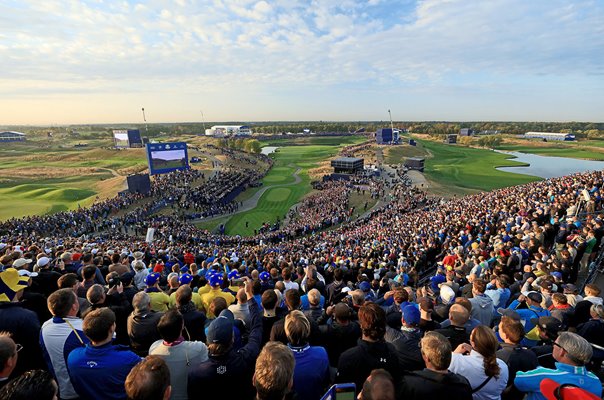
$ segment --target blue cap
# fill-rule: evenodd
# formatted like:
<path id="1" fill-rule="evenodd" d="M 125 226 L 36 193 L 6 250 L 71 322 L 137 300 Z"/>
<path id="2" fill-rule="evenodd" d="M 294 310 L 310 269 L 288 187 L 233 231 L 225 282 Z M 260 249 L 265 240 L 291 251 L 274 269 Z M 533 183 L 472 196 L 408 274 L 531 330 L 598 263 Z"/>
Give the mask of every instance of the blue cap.
<path id="1" fill-rule="evenodd" d="M 414 305 L 406 305 L 406 306 L 402 308 L 402 315 L 407 325 L 419 325 L 420 321 L 421 318 L 419 309 Z"/>
<path id="2" fill-rule="evenodd" d="M 364 281 L 360 283 L 359 287 L 363 292 L 367 292 L 370 291 L 371 287 L 370 283 L 366 281 Z"/>
<path id="3" fill-rule="evenodd" d="M 211 322 L 208 328 L 207 333 L 207 340 L 208 344 L 214 343 L 219 344 L 230 344 L 232 340 L 233 334 L 234 314 L 229 310 L 227 309 L 222 311 L 218 317 Z"/>
<path id="4" fill-rule="evenodd" d="M 185 273 L 179 277 L 179 283 L 182 284 L 188 284 L 193 280 L 193 276 L 187 273 Z"/>
<path id="5" fill-rule="evenodd" d="M 265 271 L 259 274 L 260 281 L 261 280 L 265 282 L 269 280 L 270 278 L 270 274 L 267 272 Z"/>
<path id="6" fill-rule="evenodd" d="M 237 270 L 233 270 L 228 273 L 228 279 L 231 280 L 240 278 L 239 274 Z"/>
<path id="7" fill-rule="evenodd" d="M 220 273 L 215 273 L 211 275 L 210 276 L 208 280 L 210 285 L 210 286 L 215 287 L 213 286 L 218 286 L 222 285 L 223 281 L 223 275 Z"/>
<path id="8" fill-rule="evenodd" d="M 562 280 L 563 276 L 561 272 L 557 271 L 555 271 L 551 273 L 551 275 L 560 280 Z"/>
<path id="9" fill-rule="evenodd" d="M 189 271 L 189 267 L 186 265 L 182 267 L 181 266 L 180 271 L 182 273 L 188 273 Z"/>
<path id="10" fill-rule="evenodd" d="M 148 286 L 152 286 L 156 284 L 159 280 L 160 278 L 160 274 L 158 273 L 152 273 L 148 275 L 147 275 L 145 279 L 145 284 Z"/>

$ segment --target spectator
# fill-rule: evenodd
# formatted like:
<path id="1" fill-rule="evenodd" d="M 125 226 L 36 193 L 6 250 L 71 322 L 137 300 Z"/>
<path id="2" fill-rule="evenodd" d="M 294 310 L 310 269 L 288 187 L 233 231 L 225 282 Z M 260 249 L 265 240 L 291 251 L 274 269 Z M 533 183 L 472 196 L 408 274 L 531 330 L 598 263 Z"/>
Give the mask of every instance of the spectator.
<path id="1" fill-rule="evenodd" d="M 395 389 L 391 374 L 387 371 L 383 369 L 374 369 L 364 383 L 361 392 L 358 397 L 359 400 L 395 400 Z"/>
<path id="2" fill-rule="evenodd" d="M 90 341 L 85 347 L 75 349 L 69 354 L 67 364 L 73 386 L 80 397 L 88 399 L 125 399 L 126 395 L 124 387 L 125 380 L 132 367 L 142 359 L 125 346 L 119 346 L 112 345 L 112 340 L 116 327 L 116 318 L 114 312 L 107 308 L 102 308 L 89 312 L 85 317 L 83 323 L 83 331 Z"/>
<path id="3" fill-rule="evenodd" d="M 172 398 L 171 395 L 172 391 L 170 371 L 165 361 L 156 356 L 149 356 L 133 367 L 126 379 L 125 384 L 125 389 L 129 400 L 167 400 Z"/>
<path id="4" fill-rule="evenodd" d="M 0 332 L 0 389 L 8 383 L 10 375 L 16 366 L 19 352 L 22 348 L 22 346 L 15 343 L 7 332 Z"/>
<path id="5" fill-rule="evenodd" d="M 88 301 L 91 305 L 84 318 L 89 311 L 107 307 L 113 311 L 116 317 L 116 337 L 115 339 L 117 344 L 127 345 L 130 343 L 128 335 L 127 324 L 128 317 L 133 309 L 123 293 L 123 286 L 121 283 L 108 289 L 106 293 L 104 287 L 98 284 L 93 285 L 87 292 L 87 297 Z"/>
<path id="6" fill-rule="evenodd" d="M 361 337 L 361 330 L 358 322 L 352 320 L 353 312 L 351 308 L 345 303 L 339 303 L 334 306 L 328 308 L 327 313 L 333 315 L 333 320 L 326 325 L 321 325 L 319 328 L 324 341 L 330 362 L 331 367 L 337 367 L 340 356 L 343 352 L 355 346 Z"/>
<path id="7" fill-rule="evenodd" d="M 77 289 L 79 288 L 80 284 L 76 274 L 72 273 L 67 273 L 59 278 L 57 282 L 58 286 L 58 289 L 72 289 L 77 296 Z M 85 297 L 78 297 L 78 301 L 79 305 L 78 317 L 82 315 L 87 311 L 90 306 L 90 304 Z"/>
<path id="8" fill-rule="evenodd" d="M 323 309 L 321 305 L 321 299 L 322 297 L 319 291 L 315 287 L 308 292 L 307 296 L 308 304 L 308 308 L 304 309 L 303 307 L 305 316 L 310 320 L 316 322 L 322 317 L 323 313 Z"/>
<path id="9" fill-rule="evenodd" d="M 215 314 L 211 310 L 210 306 L 213 300 L 218 297 L 222 298 L 227 302 L 227 306 L 235 302 L 235 297 L 231 294 L 227 292 L 224 292 L 220 289 L 224 279 L 222 273 L 214 273 L 209 276 L 208 282 L 211 288 L 209 292 L 202 295 L 201 296 L 202 303 L 204 308 L 207 312 L 207 318 L 215 318 Z M 249 297 L 253 297 L 253 293 Z"/>
<path id="10" fill-rule="evenodd" d="M 441 334 L 449 340 L 451 347 L 456 349 L 462 343 L 469 343 L 470 336 L 465 327 L 470 317 L 470 314 L 467 309 L 459 304 L 453 304 L 449 310 L 449 317 L 450 325 L 435 331 Z"/>
<path id="11" fill-rule="evenodd" d="M 176 308 L 176 292 L 179 287 L 187 286 L 190 288 L 191 283 L 194 278 L 191 274 L 186 273 L 181 275 L 177 278 L 180 285 L 176 290 L 170 294 L 170 301 L 169 308 Z M 195 306 L 199 310 L 204 310 L 200 295 L 198 293 L 192 292 L 191 299 Z"/>
<path id="12" fill-rule="evenodd" d="M 540 293 L 532 291 L 525 295 L 521 295 L 509 305 L 508 310 L 514 310 L 519 315 L 521 320 L 524 321 L 524 328 L 527 335 L 529 335 L 535 326 L 533 320 L 540 317 L 550 315 L 549 311 L 541 307 L 541 303 L 544 297 Z M 537 344 L 536 340 L 525 337 L 522 342 L 523 345 L 530 347 Z M 521 308 L 520 305 L 525 302 L 526 308 Z M 503 309 L 496 310 L 501 314 Z"/>
<path id="13" fill-rule="evenodd" d="M 493 301 L 491 297 L 485 295 L 486 287 L 485 281 L 481 279 L 475 279 L 472 284 L 472 293 L 473 297 L 469 300 L 472 306 L 471 316 L 480 321 L 482 325 L 491 326 L 492 321 L 495 309 Z"/>
<path id="14" fill-rule="evenodd" d="M 467 379 L 463 376 L 449 371 L 448 368 L 451 362 L 452 356 L 452 349 L 449 341 L 442 335 L 436 332 L 427 332 L 421 340 L 421 354 L 426 366 L 423 370 L 417 371 L 403 375 L 400 386 L 401 390 L 398 397 L 413 400 L 440 399 L 446 398 L 452 400 L 470 400 L 472 397 L 472 389 Z"/>
<path id="15" fill-rule="evenodd" d="M 0 398 L 4 400 L 29 400 L 33 399 L 40 400 L 57 400 L 58 386 L 48 371 L 38 370 L 31 370 L 8 382 L 0 391 Z"/>
<path id="16" fill-rule="evenodd" d="M 208 350 L 205 343 L 196 341 L 186 341 L 183 336 L 184 322 L 182 315 L 176 310 L 169 310 L 160 318 L 157 328 L 163 340 L 159 340 L 152 344 L 149 351 L 149 354 L 161 357 L 168 365 L 170 372 L 170 380 L 172 388 L 171 400 L 187 400 L 187 382 L 189 372 L 195 367 L 208 359 Z"/>
<path id="17" fill-rule="evenodd" d="M 290 349 L 281 343 L 277 342 L 268 342 L 261 351 L 256 361 L 253 379 L 254 386 L 256 390 L 256 400 L 284 400 L 286 396 L 293 386 L 294 378 L 295 359 Z"/>
<path id="18" fill-rule="evenodd" d="M 411 304 L 402 307 L 402 326 L 400 330 L 396 331 L 389 327 L 386 328 L 385 340 L 393 345 L 397 351 L 400 365 L 402 369 L 411 371 L 425 368 L 419 347 L 420 340 L 423 334 L 419 327 L 421 316 L 418 306 Z"/>
<path id="19" fill-rule="evenodd" d="M 327 388 L 329 380 L 329 360 L 325 348 L 318 346 L 309 346 L 308 341 L 310 333 L 310 323 L 306 316 L 299 310 L 293 310 L 285 317 L 285 330 L 288 341 L 288 345 L 294 355 L 295 360 L 294 381 L 293 388 L 299 397 L 305 399 L 320 399 Z"/>
<path id="20" fill-rule="evenodd" d="M 336 381 L 342 383 L 348 383 L 353 382 L 359 389 L 373 369 L 385 368 L 392 375 L 395 382 L 399 380 L 401 375 L 397 352 L 393 345 L 384 341 L 384 336 L 386 332 L 386 319 L 385 312 L 381 307 L 374 303 L 366 303 L 359 310 L 359 320 L 362 336 L 357 345 L 341 354 L 338 364 L 338 369 Z"/>
<path id="21" fill-rule="evenodd" d="M 562 332 L 554 342 L 553 358 L 557 361 L 555 369 L 540 367 L 528 372 L 518 372 L 513 384 L 521 391 L 527 393 L 527 400 L 546 400 L 540 390 L 540 383 L 545 378 L 549 378 L 560 384 L 574 384 L 598 396 L 602 395 L 602 384 L 596 376 L 584 367 L 589 362 L 592 355 L 592 347 L 585 339 L 576 334 L 568 332 Z"/>
<path id="22" fill-rule="evenodd" d="M 77 399 L 78 396 L 70 380 L 67 365 L 67 358 L 74 349 L 85 346 L 89 341 L 83 331 L 83 321 L 77 317 L 79 306 L 75 293 L 70 289 L 61 289 L 48 296 L 48 307 L 53 317 L 42 325 L 40 336 L 40 343 L 48 366 L 58 384 L 60 399 Z"/>
<path id="23" fill-rule="evenodd" d="M 134 352 L 143 358 L 148 354 L 149 348 L 154 342 L 161 338 L 156 328 L 159 321 L 164 313 L 152 311 L 150 307 L 151 303 L 151 297 L 145 292 L 138 292 L 134 297 L 132 303 L 134 310 L 128 317 L 127 322 L 127 330 L 131 346 Z"/>
<path id="24" fill-rule="evenodd" d="M 245 289 L 241 288 L 237 291 L 236 297 L 237 301 L 236 304 L 231 304 L 228 308 L 233 314 L 235 318 L 240 320 L 244 322 L 245 326 L 249 326 L 250 322 L 250 316 L 248 300 L 247 296 L 245 293 Z"/>
<path id="25" fill-rule="evenodd" d="M 496 357 L 496 353 L 499 344 L 495 335 L 492 330 L 482 325 L 475 328 L 472 332 L 470 339 L 470 345 L 464 343 L 458 346 L 453 355 L 449 370 L 464 376 L 469 380 L 472 388 L 472 395 L 474 400 L 499 399 L 507 384 L 508 380 L 508 369 L 507 365 Z"/>
<path id="26" fill-rule="evenodd" d="M 159 286 L 159 282 L 161 275 L 158 273 L 152 273 L 145 278 L 145 283 L 147 287 L 145 291 L 151 299 L 151 310 L 158 312 L 163 312 L 167 311 L 170 303 L 170 297 L 166 293 L 161 290 Z"/>
<path id="27" fill-rule="evenodd" d="M 548 368 L 555 368 L 555 360 L 553 357 L 553 344 L 562 328 L 561 322 L 555 318 L 547 316 L 534 319 L 530 322 L 537 327 L 540 341 L 540 344 L 532 347 L 531 350 L 536 354 L 540 366 Z"/>
<path id="28" fill-rule="evenodd" d="M 184 331 L 185 339 L 191 341 L 198 341 L 205 342 L 206 340 L 205 329 L 206 317 L 204 313 L 198 310 L 192 300 L 193 291 L 189 285 L 183 285 L 175 292 L 176 308 L 183 316 L 185 326 Z"/>

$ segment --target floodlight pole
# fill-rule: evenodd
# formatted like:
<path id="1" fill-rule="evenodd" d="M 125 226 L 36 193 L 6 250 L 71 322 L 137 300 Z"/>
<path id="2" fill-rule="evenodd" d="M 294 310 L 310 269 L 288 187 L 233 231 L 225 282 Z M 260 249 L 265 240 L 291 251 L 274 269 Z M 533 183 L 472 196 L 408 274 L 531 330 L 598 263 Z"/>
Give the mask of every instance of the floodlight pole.
<path id="1" fill-rule="evenodd" d="M 202 119 L 203 133 L 205 136 L 205 129 L 206 131 L 204 117 L 203 112 L 201 109 L 200 111 Z"/>
<path id="2" fill-rule="evenodd" d="M 391 114 L 391 110 L 389 109 L 388 108 L 389 118 L 390 116 L 390 121 L 392 133 L 394 133 L 393 123 Z"/>
<path id="3" fill-rule="evenodd" d="M 145 110 L 143 106 L 142 111 L 143 117 L 145 124 L 145 132 L 148 133 L 148 128 L 145 114 Z"/>

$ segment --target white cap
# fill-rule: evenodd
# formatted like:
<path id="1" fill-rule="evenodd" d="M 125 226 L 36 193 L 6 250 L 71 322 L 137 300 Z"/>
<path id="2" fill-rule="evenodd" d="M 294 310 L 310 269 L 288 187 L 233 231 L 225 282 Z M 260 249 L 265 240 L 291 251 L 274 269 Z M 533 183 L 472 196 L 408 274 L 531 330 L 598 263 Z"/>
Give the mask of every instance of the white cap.
<path id="1" fill-rule="evenodd" d="M 34 277 L 38 276 L 38 273 L 36 272 L 31 272 L 27 270 L 23 269 L 19 270 L 18 271 L 19 275 L 22 276 Z"/>
<path id="2" fill-rule="evenodd" d="M 20 268 L 32 262 L 32 260 L 30 259 L 18 258 L 20 259 L 15 260 L 12 265 L 15 268 Z"/>
<path id="3" fill-rule="evenodd" d="M 38 267 L 44 267 L 49 264 L 50 260 L 48 257 L 40 257 L 36 263 Z"/>

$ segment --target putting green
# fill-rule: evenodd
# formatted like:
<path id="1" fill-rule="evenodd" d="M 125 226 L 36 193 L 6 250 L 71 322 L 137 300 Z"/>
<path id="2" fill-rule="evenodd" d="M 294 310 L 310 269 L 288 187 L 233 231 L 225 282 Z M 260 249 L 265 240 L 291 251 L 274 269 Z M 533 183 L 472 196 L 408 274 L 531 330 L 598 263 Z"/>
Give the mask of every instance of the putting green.
<path id="1" fill-rule="evenodd" d="M 266 192 L 266 201 L 273 202 L 281 202 L 286 201 L 291 194 L 292 194 L 292 190 L 288 188 L 273 188 L 275 189 L 271 189 Z"/>

